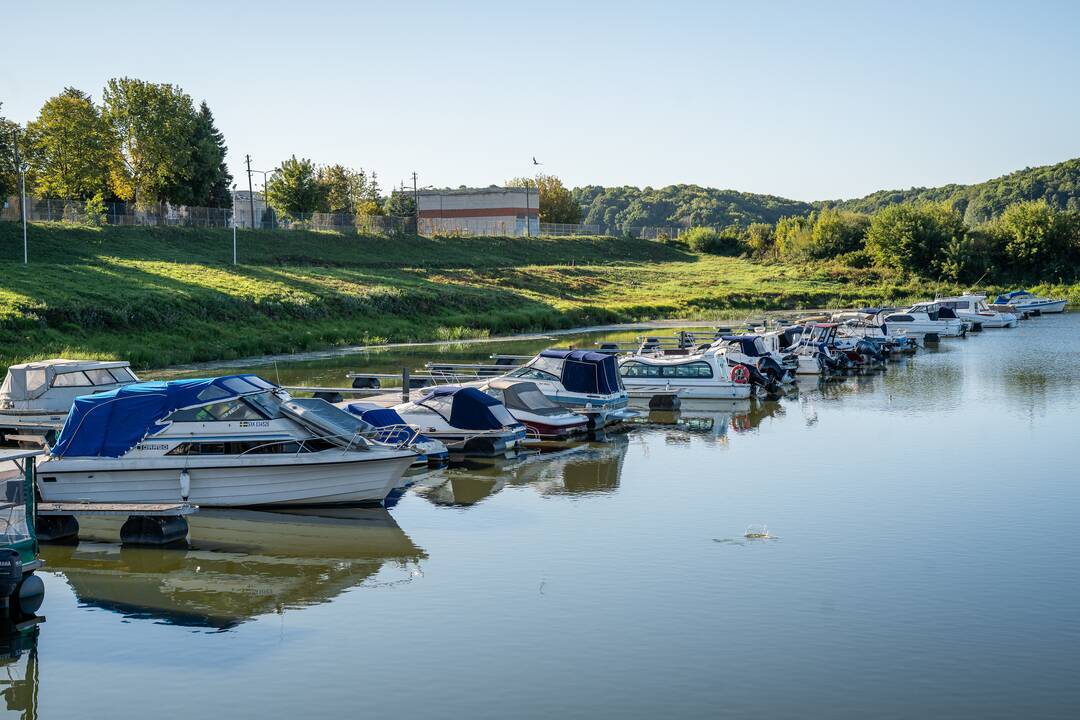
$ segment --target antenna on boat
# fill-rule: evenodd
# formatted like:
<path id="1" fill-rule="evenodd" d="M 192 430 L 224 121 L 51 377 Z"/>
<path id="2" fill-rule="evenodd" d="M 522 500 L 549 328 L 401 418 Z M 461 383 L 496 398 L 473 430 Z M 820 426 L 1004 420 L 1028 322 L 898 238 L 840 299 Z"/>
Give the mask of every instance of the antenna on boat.
<path id="1" fill-rule="evenodd" d="M 278 365 L 276 360 L 274 360 L 274 366 L 277 384 L 280 386 L 281 384 L 280 371 L 279 373 Z"/>

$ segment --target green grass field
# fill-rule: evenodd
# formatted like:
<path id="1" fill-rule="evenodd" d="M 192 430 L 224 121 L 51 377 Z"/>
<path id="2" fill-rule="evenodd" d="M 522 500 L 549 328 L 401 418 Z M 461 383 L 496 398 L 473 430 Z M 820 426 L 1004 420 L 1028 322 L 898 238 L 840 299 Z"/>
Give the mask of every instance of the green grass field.
<path id="1" fill-rule="evenodd" d="M 447 238 L 343 236 L 329 233 L 241 231 L 238 238 L 239 266 L 231 266 L 232 236 L 230 231 L 175 228 L 91 228 L 40 223 L 30 226 L 30 266 L 23 266 L 21 225 L 0 222 L 0 366 L 33 358 L 64 356 L 126 359 L 141 368 L 369 343 L 469 337 L 614 322 L 664 318 L 709 319 L 767 309 L 788 309 L 898 301 L 931 293 L 934 288 L 851 268 L 787 266 L 690 253 L 681 246 L 621 238 Z"/>

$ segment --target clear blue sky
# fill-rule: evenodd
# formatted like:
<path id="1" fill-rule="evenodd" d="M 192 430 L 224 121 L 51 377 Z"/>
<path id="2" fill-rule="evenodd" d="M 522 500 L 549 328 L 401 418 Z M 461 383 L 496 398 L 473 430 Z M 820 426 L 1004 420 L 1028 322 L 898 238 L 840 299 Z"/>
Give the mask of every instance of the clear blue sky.
<path id="1" fill-rule="evenodd" d="M 178 84 L 196 99 L 208 101 L 228 142 L 230 167 L 243 188 L 242 157 L 250 152 L 258 169 L 269 169 L 292 153 L 323 163 L 336 162 L 377 171 L 385 189 L 417 170 L 424 185 L 486 185 L 531 172 L 533 155 L 568 184 L 661 185 L 683 182 L 777 194 L 805 200 L 857 196 L 878 189 L 979 181 L 1027 166 L 1049 164 L 1080 155 L 1080 2 L 634 2 L 232 2 L 50 2 L 9 2 L 3 11 L 0 87 L 3 114 L 21 122 L 33 117 L 44 100 L 70 84 L 99 97 L 107 78 L 124 75 Z"/>

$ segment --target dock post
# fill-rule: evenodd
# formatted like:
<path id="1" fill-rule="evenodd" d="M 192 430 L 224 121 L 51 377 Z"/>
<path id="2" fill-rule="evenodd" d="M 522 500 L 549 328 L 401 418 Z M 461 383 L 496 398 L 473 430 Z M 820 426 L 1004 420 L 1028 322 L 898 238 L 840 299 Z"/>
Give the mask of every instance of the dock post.
<path id="1" fill-rule="evenodd" d="M 410 388 L 411 382 L 410 375 L 410 371 L 408 367 L 404 367 L 402 371 L 402 403 L 410 401 Z"/>

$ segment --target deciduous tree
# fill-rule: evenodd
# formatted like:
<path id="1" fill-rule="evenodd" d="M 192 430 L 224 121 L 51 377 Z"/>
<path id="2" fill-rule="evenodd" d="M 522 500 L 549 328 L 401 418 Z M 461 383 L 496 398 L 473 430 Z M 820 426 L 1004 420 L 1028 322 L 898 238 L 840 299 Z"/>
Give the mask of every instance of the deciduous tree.
<path id="1" fill-rule="evenodd" d="M 309 159 L 297 159 L 295 155 L 281 163 L 267 183 L 267 202 L 279 214 L 294 218 L 316 212 L 325 201 L 325 186 L 320 183 L 315 166 Z"/>
<path id="2" fill-rule="evenodd" d="M 573 194 L 562 183 L 558 177 L 550 175 L 538 175 L 535 179 L 523 178 L 513 178 L 506 183 L 506 187 L 534 187 L 539 189 L 539 218 L 541 222 L 550 223 L 565 223 L 574 224 L 580 222 L 582 214 L 582 207 L 574 198 Z"/>
<path id="3" fill-rule="evenodd" d="M 68 87 L 60 94 L 46 101 L 37 118 L 27 125 L 28 161 L 33 168 L 34 186 L 38 193 L 69 200 L 76 197 L 89 197 L 106 189 L 108 182 L 108 168 L 114 150 L 109 127 L 87 94 L 77 89 Z"/>
<path id="4" fill-rule="evenodd" d="M 111 171 L 113 190 L 119 197 L 140 202 L 150 202 L 170 199 L 168 194 L 192 178 L 192 156 L 190 143 L 193 136 L 196 116 L 191 98 L 178 87 L 170 84 L 156 84 L 130 78 L 110 79 L 103 94 L 104 107 L 103 114 L 116 138 L 116 150 Z"/>

